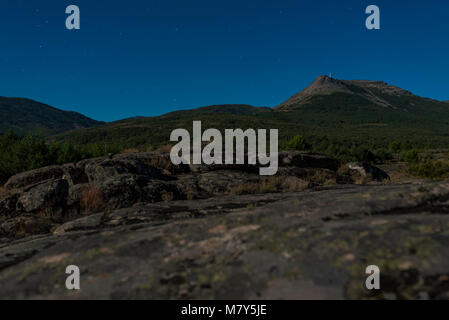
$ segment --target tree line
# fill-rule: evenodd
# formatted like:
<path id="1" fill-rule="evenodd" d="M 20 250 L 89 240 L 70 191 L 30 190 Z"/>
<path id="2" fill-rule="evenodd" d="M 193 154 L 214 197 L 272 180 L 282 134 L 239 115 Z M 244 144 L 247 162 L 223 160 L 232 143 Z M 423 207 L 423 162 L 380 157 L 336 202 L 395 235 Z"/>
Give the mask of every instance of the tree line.
<path id="1" fill-rule="evenodd" d="M 22 137 L 11 131 L 0 136 L 0 184 L 5 183 L 9 177 L 18 173 L 50 165 L 61 164 L 75 162 L 85 159 L 103 156 L 109 153 L 115 153 L 121 151 L 115 146 L 95 143 L 91 143 L 84 145 L 76 145 L 65 142 L 47 142 L 40 138 L 29 135 Z"/>

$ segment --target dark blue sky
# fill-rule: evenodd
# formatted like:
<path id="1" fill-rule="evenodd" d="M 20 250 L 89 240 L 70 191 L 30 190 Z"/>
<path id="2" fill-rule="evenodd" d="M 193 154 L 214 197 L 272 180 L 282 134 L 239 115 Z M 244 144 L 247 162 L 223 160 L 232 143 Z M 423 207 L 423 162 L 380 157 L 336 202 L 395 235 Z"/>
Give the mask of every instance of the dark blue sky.
<path id="1" fill-rule="evenodd" d="M 31 98 L 65 110 L 74 110 L 96 119 L 108 121 L 139 115 L 152 116 L 179 109 L 215 104 L 242 103 L 260 106 L 275 106 L 306 86 L 318 75 L 333 73 L 336 78 L 380 80 L 402 87 L 422 96 L 445 100 L 449 99 L 449 2 L 445 0 L 411 1 L 372 0 L 368 1 L 232 0 L 132 0 L 122 1 L 90 0 L 48 1 L 26 0 L 2 0 L 0 4 L 0 95 Z M 365 8 L 370 4 L 377 4 L 381 10 L 381 31 L 368 31 L 365 27 Z M 77 4 L 81 10 L 81 31 L 65 30 L 65 7 L 71 4 Z"/>

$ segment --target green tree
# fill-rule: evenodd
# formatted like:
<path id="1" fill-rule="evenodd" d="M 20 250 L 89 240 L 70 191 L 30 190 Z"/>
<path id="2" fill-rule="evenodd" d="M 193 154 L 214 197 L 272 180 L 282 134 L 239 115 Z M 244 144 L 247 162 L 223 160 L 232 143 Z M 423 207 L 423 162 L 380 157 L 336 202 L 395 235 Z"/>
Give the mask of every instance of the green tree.
<path id="1" fill-rule="evenodd" d="M 311 146 L 305 141 L 304 137 L 300 135 L 297 135 L 295 136 L 287 142 L 286 146 L 286 150 L 298 150 L 302 151 L 306 150 L 310 150 Z"/>

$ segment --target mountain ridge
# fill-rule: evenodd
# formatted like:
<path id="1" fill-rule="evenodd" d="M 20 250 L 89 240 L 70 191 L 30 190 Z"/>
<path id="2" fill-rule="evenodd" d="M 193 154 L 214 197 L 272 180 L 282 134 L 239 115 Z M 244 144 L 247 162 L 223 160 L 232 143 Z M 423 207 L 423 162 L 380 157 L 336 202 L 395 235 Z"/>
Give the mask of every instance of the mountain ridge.
<path id="1" fill-rule="evenodd" d="M 0 113 L 3 115 L 0 119 L 0 134 L 10 130 L 14 131 L 19 134 L 32 134 L 46 136 L 60 133 L 72 130 L 87 128 L 98 125 L 104 124 L 104 122 L 95 120 L 75 111 L 65 111 L 46 104 L 28 98 L 6 97 L 0 97 Z"/>
<path id="2" fill-rule="evenodd" d="M 299 134 L 309 139 L 320 141 L 328 139 L 351 146 L 369 144 L 384 147 L 390 142 L 407 139 L 416 141 L 418 145 L 423 145 L 435 147 L 446 146 L 449 138 L 449 112 L 448 103 L 417 96 L 406 90 L 388 84 L 382 81 L 356 80 L 340 80 L 320 75 L 305 89 L 275 108 L 263 107 L 255 107 L 245 104 L 212 105 L 193 109 L 184 109 L 153 117 L 134 117 L 107 123 L 98 123 L 79 129 L 71 124 L 69 129 L 46 135 L 48 141 L 69 142 L 80 145 L 92 143 L 110 144 L 124 149 L 135 148 L 144 150 L 170 144 L 170 132 L 179 128 L 191 129 L 193 121 L 201 120 L 204 128 L 215 128 L 221 131 L 228 128 L 254 129 L 269 128 L 279 129 L 279 140 L 284 142 Z"/>

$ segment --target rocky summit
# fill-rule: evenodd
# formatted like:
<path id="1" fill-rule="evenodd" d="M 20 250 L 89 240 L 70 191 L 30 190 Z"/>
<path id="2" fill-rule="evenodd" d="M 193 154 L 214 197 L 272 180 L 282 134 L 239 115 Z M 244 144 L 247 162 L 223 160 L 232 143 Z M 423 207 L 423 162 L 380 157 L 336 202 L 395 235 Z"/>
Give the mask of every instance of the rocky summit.
<path id="1" fill-rule="evenodd" d="M 0 299 L 264 299 L 414 299 L 449 298 L 449 201 L 449 183 L 415 181 L 393 185 L 386 172 L 363 163 L 342 164 L 326 156 L 301 152 L 284 152 L 280 154 L 280 169 L 278 175 L 270 178 L 258 176 L 258 166 L 173 166 L 167 153 L 147 153 L 125 154 L 39 169 L 14 176 L 8 181 L 0 198 Z M 79 266 L 81 273 L 81 291 L 69 291 L 65 288 L 66 268 L 69 264 Z M 370 265 L 378 265 L 381 272 L 381 290 L 365 290 L 365 268 Z"/>
<path id="2" fill-rule="evenodd" d="M 382 81 L 356 80 L 341 80 L 326 76 L 320 76 L 312 82 L 312 84 L 275 108 L 278 111 L 289 111 L 298 107 L 308 104 L 314 97 L 339 93 L 356 96 L 364 99 L 375 105 L 383 107 L 389 107 L 395 109 L 400 107 L 402 105 L 397 105 L 397 101 L 393 102 L 385 98 L 388 96 L 398 98 L 404 98 L 413 97 L 413 93 L 395 86 L 390 85 Z"/>

